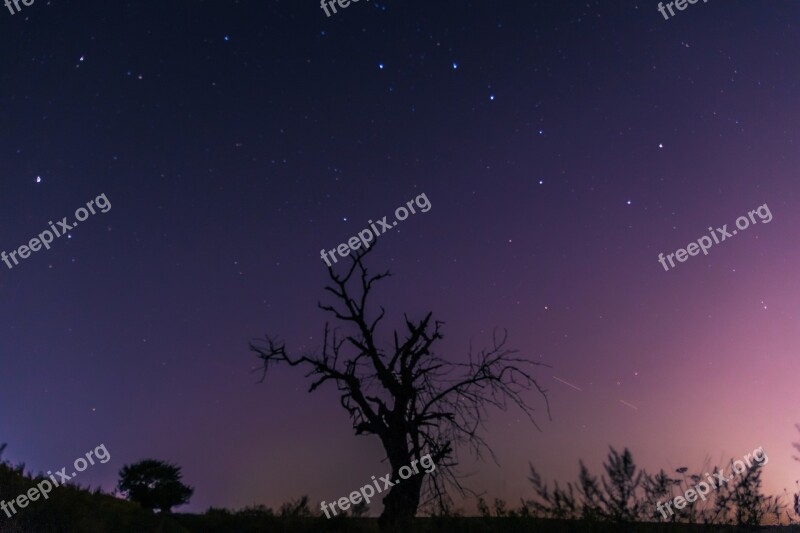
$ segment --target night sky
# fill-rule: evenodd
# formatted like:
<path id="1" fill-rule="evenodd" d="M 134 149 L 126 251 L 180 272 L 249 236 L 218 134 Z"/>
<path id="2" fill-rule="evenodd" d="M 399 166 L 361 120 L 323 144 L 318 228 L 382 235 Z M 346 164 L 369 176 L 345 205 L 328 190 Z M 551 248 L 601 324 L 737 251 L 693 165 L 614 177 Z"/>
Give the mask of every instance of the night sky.
<path id="1" fill-rule="evenodd" d="M 104 442 L 112 461 L 88 468 L 75 481 L 112 490 L 122 465 L 148 457 L 178 462 L 196 493 L 186 510 L 280 503 L 307 493 L 314 502 L 337 499 L 388 470 L 377 438 L 355 437 L 333 386 L 308 395 L 302 372 L 282 367 L 262 382 L 247 342 L 268 333 L 280 336 L 294 353 L 319 349 L 326 315 L 316 307 L 328 277 L 319 249 L 331 249 L 424 192 L 433 208 L 411 216 L 385 235 L 370 257 L 370 267 L 395 273 L 374 295 L 388 310 L 384 340 L 408 312 L 417 319 L 427 310 L 446 323 L 439 355 L 462 362 L 471 346 L 489 346 L 494 328 L 508 328 L 510 345 L 543 364 L 535 375 L 549 391 L 552 420 L 533 391 L 540 432 L 517 411 L 492 412 L 485 435 L 501 463 L 464 461 L 468 487 L 511 502 L 533 495 L 526 479 L 530 460 L 547 479 L 576 479 L 581 458 L 596 472 L 609 447 L 629 447 L 638 463 L 650 469 L 720 465 L 763 445 L 770 461 L 763 469 L 768 493 L 794 489 L 800 466 L 790 458 L 797 434 L 800 333 L 800 231 L 800 88 L 799 3 L 788 0 L 698 2 L 665 21 L 654 1 L 362 1 L 326 17 L 316 0 L 123 2 L 37 0 L 13 16 L 0 3 L 0 250 L 11 252 L 103 193 L 112 205 L 10 269 L 0 262 L 1 442 L 9 443 L 4 457 L 36 471 L 56 470 Z M 773 216 L 665 272 L 657 255 L 671 253 L 766 203 Z M 474 500 L 455 499 L 458 508 L 474 509 Z"/>

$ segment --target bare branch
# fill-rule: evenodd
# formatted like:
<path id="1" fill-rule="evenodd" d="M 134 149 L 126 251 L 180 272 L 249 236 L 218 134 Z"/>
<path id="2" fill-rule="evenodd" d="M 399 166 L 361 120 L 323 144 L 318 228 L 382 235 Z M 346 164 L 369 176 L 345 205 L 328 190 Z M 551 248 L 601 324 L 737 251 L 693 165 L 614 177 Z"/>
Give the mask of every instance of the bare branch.
<path id="1" fill-rule="evenodd" d="M 543 399 L 548 418 L 551 414 L 546 390 L 534 379 L 531 367 L 547 366 L 519 356 L 517 351 L 507 348 L 507 332 L 493 332 L 492 346 L 474 355 L 470 346 L 465 363 L 436 355 L 434 347 L 443 337 L 441 330 L 444 324 L 429 313 L 417 321 L 404 314 L 404 329 L 390 334 L 393 342 L 388 355 L 378 346 L 377 332 L 386 315 L 385 307 L 370 313 L 369 297 L 376 284 L 391 275 L 388 271 L 372 275 L 363 262 L 371 248 L 350 254 L 351 262 L 342 275 L 329 266 L 329 284 L 324 290 L 334 301 L 317 305 L 332 316 L 348 330 L 341 335 L 326 323 L 321 354 L 288 355 L 283 342 L 271 337 L 249 345 L 262 361 L 262 382 L 272 364 L 302 366 L 311 380 L 310 393 L 329 382 L 336 385 L 342 407 L 349 413 L 356 435 L 374 435 L 379 436 L 394 474 L 402 467 L 429 455 L 437 467 L 434 474 L 411 478 L 411 482 L 393 487 L 386 498 L 384 513 L 414 514 L 420 501 L 444 509 L 450 504 L 448 487 L 463 494 L 469 492 L 460 481 L 467 475 L 458 471 L 459 450 L 466 448 L 480 458 L 486 453 L 496 461 L 493 451 L 481 434 L 490 408 L 507 409 L 512 405 L 521 410 L 538 430 L 529 394 L 534 393 Z"/>

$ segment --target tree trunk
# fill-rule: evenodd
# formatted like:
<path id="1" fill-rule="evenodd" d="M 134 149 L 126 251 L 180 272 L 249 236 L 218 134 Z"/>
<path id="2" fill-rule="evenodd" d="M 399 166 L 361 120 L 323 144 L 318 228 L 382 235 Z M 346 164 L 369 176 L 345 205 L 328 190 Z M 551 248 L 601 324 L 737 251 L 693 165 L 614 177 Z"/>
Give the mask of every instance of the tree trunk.
<path id="1" fill-rule="evenodd" d="M 378 520 L 380 532 L 392 532 L 411 533 L 413 524 L 413 520 L 418 508 L 421 488 L 424 474 L 415 475 L 403 481 L 397 472 L 393 469 L 392 481 L 401 481 L 394 485 L 383 499 L 384 509 Z"/>

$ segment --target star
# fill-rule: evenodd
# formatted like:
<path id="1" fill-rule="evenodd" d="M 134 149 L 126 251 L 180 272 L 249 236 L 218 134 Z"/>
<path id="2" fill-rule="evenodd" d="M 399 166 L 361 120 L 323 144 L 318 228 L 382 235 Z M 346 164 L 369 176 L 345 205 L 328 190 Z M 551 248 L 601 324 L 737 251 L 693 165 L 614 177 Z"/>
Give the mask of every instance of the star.
<path id="1" fill-rule="evenodd" d="M 660 149 L 663 148 L 663 144 L 660 143 L 659 146 Z"/>
<path id="2" fill-rule="evenodd" d="M 458 64 L 455 62 L 453 62 L 452 65 L 452 69 L 455 70 L 458 68 Z"/>
<path id="3" fill-rule="evenodd" d="M 627 202 L 627 205 L 631 205 L 632 203 L 629 199 Z"/>
<path id="4" fill-rule="evenodd" d="M 493 94 L 489 96 L 489 99 L 492 101 L 496 100 L 495 99 L 495 94 L 494 96 Z"/>
<path id="5" fill-rule="evenodd" d="M 384 69 L 384 65 L 383 63 L 379 63 L 378 67 L 380 68 L 378 69 L 382 69 L 380 70 Z"/>
<path id="6" fill-rule="evenodd" d="M 35 181 L 37 182 L 35 183 L 41 183 L 41 181 L 42 181 L 40 176 L 37 176 Z"/>

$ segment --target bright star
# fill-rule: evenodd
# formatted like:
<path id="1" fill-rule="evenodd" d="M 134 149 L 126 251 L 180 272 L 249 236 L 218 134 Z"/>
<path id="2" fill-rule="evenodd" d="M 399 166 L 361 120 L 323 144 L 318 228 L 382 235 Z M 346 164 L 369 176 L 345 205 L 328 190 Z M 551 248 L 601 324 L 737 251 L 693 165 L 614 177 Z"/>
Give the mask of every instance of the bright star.
<path id="1" fill-rule="evenodd" d="M 36 183 L 40 183 L 42 181 L 40 176 L 37 176 L 36 179 Z"/>
<path id="2" fill-rule="evenodd" d="M 454 62 L 452 63 L 452 67 L 454 70 L 458 68 L 458 64 Z"/>
<path id="3" fill-rule="evenodd" d="M 489 97 L 491 101 L 495 100 L 495 95 L 490 95 L 490 97 Z"/>
<path id="4" fill-rule="evenodd" d="M 385 64 L 381 63 L 377 66 L 379 66 L 379 69 L 384 69 L 384 65 Z"/>

